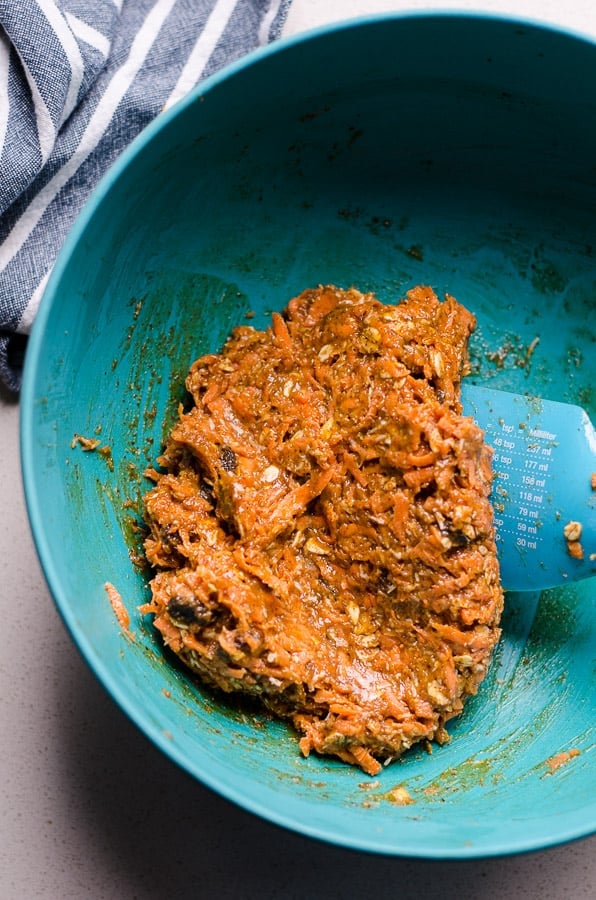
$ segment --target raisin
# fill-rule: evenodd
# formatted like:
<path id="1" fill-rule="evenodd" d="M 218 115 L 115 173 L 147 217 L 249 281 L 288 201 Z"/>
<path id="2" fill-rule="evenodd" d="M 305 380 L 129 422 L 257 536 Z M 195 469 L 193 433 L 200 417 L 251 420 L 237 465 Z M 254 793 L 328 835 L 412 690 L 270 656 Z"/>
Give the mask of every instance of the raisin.
<path id="1" fill-rule="evenodd" d="M 231 448 L 224 446 L 220 452 L 220 462 L 223 469 L 227 472 L 235 472 L 238 466 L 238 462 L 236 454 Z"/>
<path id="2" fill-rule="evenodd" d="M 471 543 L 471 539 L 467 535 L 461 531 L 453 529 L 447 529 L 447 535 L 453 547 L 467 547 Z"/>
<path id="3" fill-rule="evenodd" d="M 195 598 L 191 600 L 179 596 L 175 596 L 169 600 L 167 610 L 170 618 L 178 623 L 189 626 L 193 624 L 200 625 L 208 624 L 214 617 L 213 611 L 211 610 L 200 601 Z"/>

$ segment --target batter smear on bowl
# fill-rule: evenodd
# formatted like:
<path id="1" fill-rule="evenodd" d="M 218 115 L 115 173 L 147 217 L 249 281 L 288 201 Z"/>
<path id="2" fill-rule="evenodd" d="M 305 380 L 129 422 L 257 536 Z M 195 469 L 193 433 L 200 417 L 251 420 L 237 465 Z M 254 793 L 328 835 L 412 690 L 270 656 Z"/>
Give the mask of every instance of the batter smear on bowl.
<path id="1" fill-rule="evenodd" d="M 418 741 L 446 741 L 445 722 L 462 710 L 465 698 L 478 690 L 497 640 L 503 604 L 490 503 L 491 453 L 474 421 L 461 415 L 458 387 L 468 367 L 467 341 L 476 324 L 473 315 L 448 295 L 441 303 L 429 287 L 416 287 L 396 306 L 383 305 L 372 295 L 325 285 L 299 294 L 264 332 L 245 325 L 235 329 L 220 353 L 203 356 L 192 365 L 186 384 L 194 405 L 181 413 L 152 475 L 155 485 L 146 496 L 146 555 L 154 570 L 151 602 L 145 606 L 166 644 L 206 685 L 257 697 L 268 710 L 294 723 L 302 752 L 334 755 L 372 775 Z"/>

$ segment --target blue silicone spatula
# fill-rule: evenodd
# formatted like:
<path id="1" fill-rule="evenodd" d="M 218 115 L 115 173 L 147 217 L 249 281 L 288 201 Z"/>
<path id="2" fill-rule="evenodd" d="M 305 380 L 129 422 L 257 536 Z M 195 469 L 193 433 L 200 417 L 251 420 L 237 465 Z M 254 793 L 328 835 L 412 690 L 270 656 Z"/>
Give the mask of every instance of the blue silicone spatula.
<path id="1" fill-rule="evenodd" d="M 596 575 L 596 491 L 592 486 L 592 477 L 596 470 L 596 433 L 586 412 L 579 406 L 515 394 L 465 382 L 461 390 L 464 413 L 471 416 L 485 432 L 486 442 L 494 448 L 493 465 L 495 476 L 491 497 L 495 513 L 495 521 L 503 587 L 508 590 L 523 591 L 544 589 Z M 571 555 L 582 553 L 582 559 Z"/>

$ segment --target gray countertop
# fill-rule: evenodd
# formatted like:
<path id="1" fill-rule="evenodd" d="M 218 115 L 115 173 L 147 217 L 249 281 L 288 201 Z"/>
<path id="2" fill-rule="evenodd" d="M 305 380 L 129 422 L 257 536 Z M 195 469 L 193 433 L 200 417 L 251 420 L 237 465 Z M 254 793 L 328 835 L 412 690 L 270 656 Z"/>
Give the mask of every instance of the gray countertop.
<path id="1" fill-rule="evenodd" d="M 257 819 L 201 786 L 159 753 L 114 704 L 80 658 L 55 609 L 38 564 L 29 529 L 22 492 L 18 440 L 19 402 L 0 391 L 0 453 L 2 458 L 0 530 L 3 637 L 0 659 L 0 759 L 3 787 L 0 802 L 0 899 L 71 898 L 160 900 L 164 898 L 281 898 L 412 898 L 438 891 L 444 899 L 506 898 L 512 900 L 579 900 L 596 896 L 596 837 L 530 855 L 470 862 L 430 862 L 370 856 L 312 841 Z M 596 34 L 596 9 L 592 0 L 574 0 L 563 7 L 546 1 L 508 4 L 495 1 L 482 3 L 437 3 L 433 6 L 526 10 Z M 295 0 L 286 25 L 287 34 L 347 14 L 401 6 L 384 0 L 330 2 Z M 428 6 L 414 1 L 408 7 Z"/>

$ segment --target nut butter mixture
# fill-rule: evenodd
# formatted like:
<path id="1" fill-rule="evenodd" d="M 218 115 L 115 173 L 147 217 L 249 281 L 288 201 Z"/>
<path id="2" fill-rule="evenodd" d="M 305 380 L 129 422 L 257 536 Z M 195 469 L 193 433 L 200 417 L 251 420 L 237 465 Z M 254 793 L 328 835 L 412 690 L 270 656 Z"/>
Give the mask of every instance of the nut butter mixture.
<path id="1" fill-rule="evenodd" d="M 459 385 L 467 369 L 467 343 L 476 321 L 452 296 L 440 302 L 429 287 L 416 287 L 395 307 L 380 303 L 373 295 L 325 285 L 299 294 L 264 332 L 245 325 L 235 329 L 221 352 L 195 361 L 186 380 L 193 406 L 180 414 L 152 476 L 156 484 L 146 496 L 146 555 L 154 570 L 151 602 L 145 606 L 168 646 L 209 686 L 258 697 L 266 709 L 294 723 L 303 753 L 332 754 L 372 774 L 419 740 L 446 741 L 445 722 L 461 711 L 465 697 L 476 692 L 497 641 L 503 603 L 490 504 L 491 456 L 479 428 L 460 412 Z"/>

